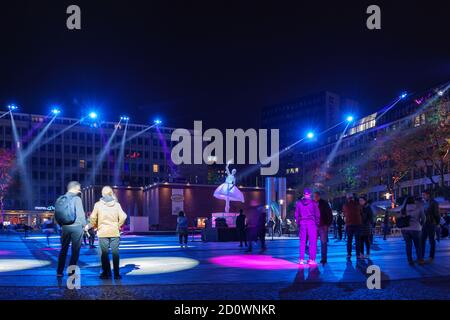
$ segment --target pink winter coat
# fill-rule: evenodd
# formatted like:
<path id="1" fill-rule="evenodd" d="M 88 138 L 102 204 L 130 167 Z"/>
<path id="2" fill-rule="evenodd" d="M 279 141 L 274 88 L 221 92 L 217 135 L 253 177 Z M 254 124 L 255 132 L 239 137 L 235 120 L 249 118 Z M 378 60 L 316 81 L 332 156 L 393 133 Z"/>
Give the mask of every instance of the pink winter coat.
<path id="1" fill-rule="evenodd" d="M 310 199 L 303 199 L 296 202 L 295 218 L 298 225 L 303 224 L 314 224 L 319 227 L 320 219 L 320 213 L 318 203 Z"/>

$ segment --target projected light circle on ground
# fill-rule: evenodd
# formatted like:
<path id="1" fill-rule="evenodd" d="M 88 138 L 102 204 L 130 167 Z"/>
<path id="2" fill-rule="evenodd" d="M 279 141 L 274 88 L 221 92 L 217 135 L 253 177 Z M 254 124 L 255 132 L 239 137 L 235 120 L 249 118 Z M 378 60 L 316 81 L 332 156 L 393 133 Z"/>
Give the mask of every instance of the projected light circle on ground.
<path id="1" fill-rule="evenodd" d="M 281 259 L 275 258 L 271 256 L 261 255 L 231 255 L 227 256 L 223 256 L 215 257 L 208 260 L 214 264 L 220 265 L 224 267 L 240 268 L 247 269 L 268 270 L 291 269 L 298 269 L 299 265 L 296 263 Z"/>
<path id="2" fill-rule="evenodd" d="M 1 259 L 0 262 L 0 272 L 9 272 L 16 271 L 25 270 L 43 267 L 50 265 L 50 261 L 41 260 L 29 259 Z"/>
<path id="3" fill-rule="evenodd" d="M 193 259 L 181 257 L 140 257 L 135 258 L 129 258 L 121 259 L 120 263 L 121 267 L 121 273 L 123 269 L 127 275 L 137 276 L 142 275 L 147 275 L 168 273 L 186 270 L 196 267 L 199 263 L 199 261 Z M 128 267 L 131 270 L 127 272 Z"/>

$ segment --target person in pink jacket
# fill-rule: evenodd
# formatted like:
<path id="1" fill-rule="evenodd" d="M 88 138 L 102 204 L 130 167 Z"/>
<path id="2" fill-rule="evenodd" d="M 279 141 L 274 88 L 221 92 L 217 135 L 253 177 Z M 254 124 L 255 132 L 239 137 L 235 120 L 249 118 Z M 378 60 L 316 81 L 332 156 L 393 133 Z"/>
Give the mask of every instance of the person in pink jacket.
<path id="1" fill-rule="evenodd" d="M 319 208 L 317 203 L 311 199 L 311 191 L 308 189 L 304 189 L 304 197 L 296 203 L 295 217 L 299 227 L 300 249 L 300 264 L 306 264 L 304 259 L 307 239 L 309 239 L 309 257 L 308 264 L 316 264 L 315 259 L 316 259 L 317 245 L 317 231 L 320 221 L 320 213 Z"/>

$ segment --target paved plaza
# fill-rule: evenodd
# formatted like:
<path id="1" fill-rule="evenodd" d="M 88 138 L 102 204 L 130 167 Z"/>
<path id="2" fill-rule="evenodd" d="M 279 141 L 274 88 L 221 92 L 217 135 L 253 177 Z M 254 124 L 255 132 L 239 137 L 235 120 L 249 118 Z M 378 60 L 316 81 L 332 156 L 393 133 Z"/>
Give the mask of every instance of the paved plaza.
<path id="1" fill-rule="evenodd" d="M 384 241 L 376 236 L 369 260 L 357 262 L 354 256 L 351 262 L 346 261 L 345 242 L 330 238 L 328 264 L 315 267 L 298 265 L 298 238 L 267 239 L 268 250 L 261 254 L 257 245 L 253 254 L 248 254 L 235 243 L 204 243 L 198 238 L 191 239 L 188 248 L 180 248 L 176 237 L 155 235 L 143 236 L 123 236 L 120 247 L 122 280 L 99 280 L 100 264 L 97 249 L 82 248 L 79 265 L 81 269 L 81 290 L 70 290 L 66 288 L 66 277 L 58 281 L 55 271 L 59 249 L 59 236 L 51 236 L 49 246 L 43 234 L 30 234 L 25 240 L 22 234 L 0 234 L 0 299 L 450 299 L 450 240 L 444 239 L 438 244 L 436 258 L 432 264 L 410 266 L 407 264 L 403 240 L 397 236 Z M 382 274 L 382 290 L 367 290 L 367 267 L 373 264 L 379 266 Z"/>

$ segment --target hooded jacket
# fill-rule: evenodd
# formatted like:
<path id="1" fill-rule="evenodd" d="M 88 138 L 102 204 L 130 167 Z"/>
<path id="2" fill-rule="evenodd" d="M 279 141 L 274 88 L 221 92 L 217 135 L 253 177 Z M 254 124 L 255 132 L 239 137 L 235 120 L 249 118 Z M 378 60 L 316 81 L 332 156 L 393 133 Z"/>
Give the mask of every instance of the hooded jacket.
<path id="1" fill-rule="evenodd" d="M 127 216 L 116 199 L 112 197 L 102 197 L 94 206 L 94 208 L 90 216 L 90 222 L 93 227 L 97 229 L 97 234 L 99 238 L 114 237 L 120 237 L 120 227 L 125 223 Z"/>
<path id="2" fill-rule="evenodd" d="M 310 199 L 303 199 L 298 201 L 297 201 L 296 205 L 295 216 L 297 224 L 314 224 L 319 227 L 320 219 L 320 213 L 319 208 L 317 202 Z"/>

